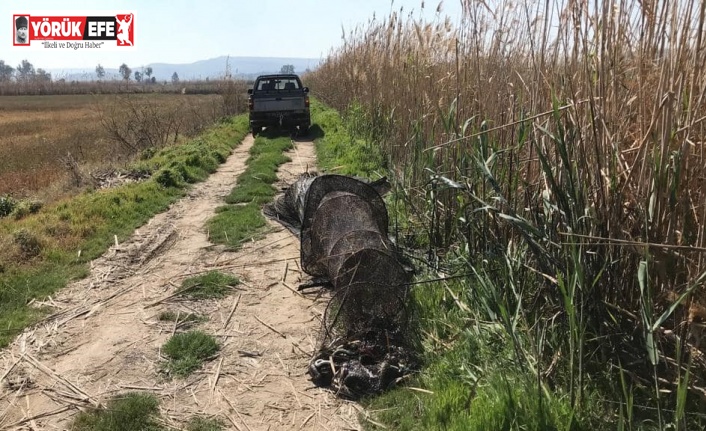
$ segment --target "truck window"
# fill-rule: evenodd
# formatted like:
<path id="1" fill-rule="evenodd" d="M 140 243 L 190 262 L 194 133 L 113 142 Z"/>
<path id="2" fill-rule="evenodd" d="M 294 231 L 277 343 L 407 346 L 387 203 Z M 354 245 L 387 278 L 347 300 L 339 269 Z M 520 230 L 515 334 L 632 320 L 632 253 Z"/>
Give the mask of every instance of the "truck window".
<path id="1" fill-rule="evenodd" d="M 261 91 L 269 91 L 274 90 L 275 86 L 275 83 L 269 80 L 262 80 L 258 83 L 258 87 L 257 89 Z"/>
<path id="2" fill-rule="evenodd" d="M 297 81 L 294 79 L 285 79 L 287 80 L 282 80 L 282 88 L 285 90 L 297 90 L 300 88 Z"/>
<path id="3" fill-rule="evenodd" d="M 264 79 L 258 82 L 257 90 L 262 91 L 286 90 L 288 91 L 295 90 L 299 90 L 300 88 L 299 84 L 296 79 Z"/>

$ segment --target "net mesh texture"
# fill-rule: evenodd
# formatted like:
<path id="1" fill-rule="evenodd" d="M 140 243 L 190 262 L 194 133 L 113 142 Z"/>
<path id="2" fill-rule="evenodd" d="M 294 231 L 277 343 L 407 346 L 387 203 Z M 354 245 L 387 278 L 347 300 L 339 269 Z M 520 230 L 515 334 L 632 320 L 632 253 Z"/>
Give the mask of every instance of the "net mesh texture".
<path id="1" fill-rule="evenodd" d="M 390 187 L 385 178 L 371 183 L 364 179 L 340 175 L 319 175 L 306 173 L 286 189 L 285 193 L 263 209 L 265 215 L 283 224 L 301 239 L 300 257 L 302 269 L 314 278 L 327 281 L 333 290 L 325 310 L 317 350 L 310 361 L 308 372 L 316 385 L 332 388 L 341 397 L 354 399 L 367 395 L 379 393 L 393 386 L 413 370 L 417 362 L 411 345 L 409 301 L 409 286 L 411 271 L 400 253 L 388 236 L 388 214 L 382 196 Z"/>

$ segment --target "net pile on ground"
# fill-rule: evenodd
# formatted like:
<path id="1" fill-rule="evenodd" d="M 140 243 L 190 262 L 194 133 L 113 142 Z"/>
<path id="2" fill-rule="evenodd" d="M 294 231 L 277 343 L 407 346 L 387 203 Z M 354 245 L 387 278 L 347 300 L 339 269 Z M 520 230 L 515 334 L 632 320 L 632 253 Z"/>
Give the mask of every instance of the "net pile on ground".
<path id="1" fill-rule="evenodd" d="M 301 268 L 317 280 L 326 280 L 333 288 L 333 293 L 324 315 L 319 349 L 310 362 L 309 373 L 316 384 L 330 386 L 342 396 L 353 398 L 386 390 L 410 371 L 414 363 L 413 351 L 410 347 L 407 303 L 410 272 L 401 262 L 400 255 L 388 237 L 388 213 L 381 195 L 386 190 L 387 182 L 383 180 L 369 184 L 356 178 L 338 175 L 321 175 L 305 174 L 287 189 L 284 195 L 265 208 L 265 214 L 279 221 L 301 237 Z"/>

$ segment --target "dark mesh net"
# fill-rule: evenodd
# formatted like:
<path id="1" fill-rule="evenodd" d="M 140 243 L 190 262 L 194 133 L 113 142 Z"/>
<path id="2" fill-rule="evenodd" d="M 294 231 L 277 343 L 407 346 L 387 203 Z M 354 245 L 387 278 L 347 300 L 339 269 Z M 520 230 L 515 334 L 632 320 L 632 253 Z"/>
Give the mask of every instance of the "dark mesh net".
<path id="1" fill-rule="evenodd" d="M 301 175 L 297 181 L 286 189 L 283 195 L 270 204 L 265 205 L 262 212 L 268 217 L 279 222 L 296 235 L 299 236 L 303 217 L 304 203 L 307 191 L 310 185 L 317 176 L 313 173 L 306 173 Z"/>
<path id="2" fill-rule="evenodd" d="M 385 180 L 369 184 L 354 178 L 337 175 L 314 176 L 306 174 L 288 188 L 284 195 L 265 208 L 265 214 L 281 222 L 291 230 L 300 234 L 302 268 L 310 275 L 327 279 L 333 287 L 333 294 L 325 312 L 318 351 L 310 361 L 309 372 L 316 384 L 330 386 L 342 396 L 355 398 L 387 389 L 412 370 L 414 362 L 413 352 L 409 344 L 408 285 L 411 273 L 401 264 L 400 255 L 388 237 L 388 214 L 380 193 L 388 187 Z"/>
<path id="3" fill-rule="evenodd" d="M 330 258 L 332 250 L 342 237 L 350 237 L 349 232 L 369 231 L 381 235 L 379 223 L 380 219 L 370 212 L 370 208 L 365 200 L 357 196 L 348 194 L 324 198 L 312 217 L 309 225 L 302 230 L 301 262 L 303 270 L 314 276 L 328 275 Z M 341 211 L 342 207 L 346 211 Z"/>
<path id="4" fill-rule="evenodd" d="M 319 349 L 310 362 L 309 373 L 316 384 L 330 386 L 340 395 L 349 398 L 356 398 L 370 394 L 378 393 L 391 387 L 401 378 L 413 369 L 415 361 L 408 342 L 408 314 L 406 289 L 396 289 L 384 284 L 368 282 L 357 282 L 335 290 L 324 315 L 322 333 Z"/>

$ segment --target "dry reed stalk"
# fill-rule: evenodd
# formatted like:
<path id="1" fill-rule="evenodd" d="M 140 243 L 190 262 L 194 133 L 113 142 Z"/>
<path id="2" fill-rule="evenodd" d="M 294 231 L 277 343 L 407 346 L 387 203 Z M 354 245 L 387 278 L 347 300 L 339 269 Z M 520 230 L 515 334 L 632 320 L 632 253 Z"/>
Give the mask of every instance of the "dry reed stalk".
<path id="1" fill-rule="evenodd" d="M 285 264 L 283 269 L 283 273 L 281 278 L 281 282 L 284 283 L 286 282 L 287 273 L 289 268 L 289 262 L 285 260 Z"/>
<path id="2" fill-rule="evenodd" d="M 179 319 L 181 314 L 181 310 L 180 309 L 177 313 L 176 319 L 175 319 L 170 336 L 173 337 L 174 337 L 177 328 L 179 323 Z"/>
<path id="3" fill-rule="evenodd" d="M 230 322 L 237 308 L 241 298 L 241 294 L 240 293 L 236 299 L 235 299 L 232 307 L 227 318 L 224 323 L 221 329 L 225 330 Z"/>
<path id="4" fill-rule="evenodd" d="M 0 378 L 0 384 L 24 358 L 24 352 L 19 358 L 15 360 L 11 366 L 6 370 Z"/>
<path id="5" fill-rule="evenodd" d="M 309 421 L 316 415 L 316 412 L 312 413 L 311 413 L 302 423 L 299 427 L 300 430 L 304 428 Z"/>
<path id="6" fill-rule="evenodd" d="M 44 365 L 30 354 L 25 352 L 25 360 L 37 369 L 59 383 L 63 384 L 66 387 L 84 400 L 88 402 L 92 405 L 97 408 L 101 406 L 100 402 L 99 402 L 72 383 L 65 379 Z"/>
<path id="7" fill-rule="evenodd" d="M 220 377 L 222 364 L 223 362 L 223 357 L 221 357 L 219 361 L 211 387 L 211 390 L 212 394 L 215 393 L 216 387 L 218 383 L 218 381 Z"/>
<path id="8" fill-rule="evenodd" d="M 292 390 L 292 392 L 298 405 L 300 409 L 304 407 L 303 406 L 300 400 L 296 390 L 291 380 L 288 380 L 288 382 Z"/>
<path id="9" fill-rule="evenodd" d="M 68 406 L 64 406 L 48 412 L 39 413 L 30 417 L 24 418 L 14 423 L 5 426 L 6 429 L 15 429 L 29 422 L 33 422 L 37 419 L 41 419 L 63 413 L 72 409 L 72 407 Z M 35 424 L 33 429 L 38 429 Z"/>
<path id="10" fill-rule="evenodd" d="M 254 316 L 255 319 L 263 325 L 283 338 L 287 339 L 287 336 L 276 329 L 270 325 L 264 322 L 259 318 L 256 316 Z"/>
<path id="11" fill-rule="evenodd" d="M 302 293 L 288 284 L 284 282 L 279 282 L 280 284 L 292 292 L 296 295 L 300 297 L 305 297 Z"/>

